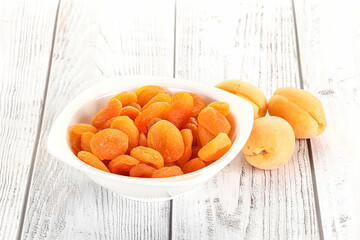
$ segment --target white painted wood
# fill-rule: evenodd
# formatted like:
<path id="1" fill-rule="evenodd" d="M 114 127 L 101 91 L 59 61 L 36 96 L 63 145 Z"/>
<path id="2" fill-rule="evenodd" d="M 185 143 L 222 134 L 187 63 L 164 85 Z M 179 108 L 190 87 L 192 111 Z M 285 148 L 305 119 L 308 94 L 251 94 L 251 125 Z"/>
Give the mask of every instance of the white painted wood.
<path id="1" fill-rule="evenodd" d="M 295 5 L 299 39 L 301 63 L 304 82 L 304 88 L 318 96 L 324 105 L 328 123 L 327 128 L 321 136 L 311 140 L 322 221 L 322 226 L 325 239 L 360 239 L 360 209 L 359 205 L 360 199 L 359 177 L 360 167 L 358 148 L 360 129 L 359 125 L 360 119 L 360 19 L 359 11 L 360 7 L 359 1 L 296 1 Z"/>
<path id="2" fill-rule="evenodd" d="M 38 128 L 39 118 L 42 106 L 44 88 L 46 81 L 51 45 L 52 34 L 57 6 L 57 1 L 37 0 L 33 1 L 0 1 L 0 167 L 0 239 L 15 239 L 18 231 L 29 171 Z"/>
<path id="3" fill-rule="evenodd" d="M 206 83 L 213 84 L 228 78 L 246 79 L 263 90 L 268 97 L 280 86 L 300 86 L 296 49 L 296 41 L 291 1 L 188 1 L 178 1 L 176 25 L 176 76 Z M 174 200 L 172 232 L 174 239 L 319 239 L 309 159 L 305 141 L 297 141 L 295 152 L 289 163 L 277 170 L 269 171 L 258 170 L 250 166 L 241 154 L 228 166 L 210 181 L 187 195 Z"/>
<path id="4" fill-rule="evenodd" d="M 173 60 L 174 12 L 175 6 L 173 1 L 161 0 L 155 2 L 139 1 L 127 1 L 127 3 L 114 1 L 62 0 L 60 8 L 49 86 L 39 150 L 36 157 L 36 162 L 26 217 L 24 225 L 23 238 L 28 239 L 167 239 L 169 230 L 169 201 L 156 203 L 144 203 L 126 199 L 97 185 L 81 173 L 65 165 L 50 156 L 45 149 L 49 129 L 55 117 L 68 102 L 84 89 L 98 81 L 123 75 L 142 75 L 173 76 Z M 153 8 L 154 4 L 162 7 Z"/>

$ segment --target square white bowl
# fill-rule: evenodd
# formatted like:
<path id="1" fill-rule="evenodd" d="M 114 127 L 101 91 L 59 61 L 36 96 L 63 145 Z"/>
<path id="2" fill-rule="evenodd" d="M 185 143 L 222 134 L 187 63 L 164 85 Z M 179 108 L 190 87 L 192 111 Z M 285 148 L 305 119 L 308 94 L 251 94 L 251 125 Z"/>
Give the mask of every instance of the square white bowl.
<path id="1" fill-rule="evenodd" d="M 48 151 L 56 158 L 88 175 L 93 181 L 106 188 L 119 193 L 125 197 L 142 201 L 154 201 L 167 200 L 184 193 L 192 189 L 196 186 L 208 180 L 216 174 L 234 159 L 241 150 L 248 138 L 252 129 L 253 121 L 253 109 L 250 103 L 240 97 L 214 87 L 194 82 L 171 78 L 140 77 L 132 76 L 130 77 L 120 77 L 115 80 L 108 80 L 100 82 L 84 91 L 68 104 L 56 119 L 50 131 L 48 139 Z M 145 85 L 158 85 L 164 87 L 170 94 L 182 90 L 196 93 L 207 102 L 216 101 L 222 101 L 230 103 L 231 116 L 228 118 L 232 126 L 231 131 L 229 135 L 233 143 L 232 146 L 226 154 L 218 160 L 206 167 L 197 171 L 179 176 L 167 178 L 139 178 L 117 175 L 99 170 L 83 162 L 76 157 L 72 151 L 69 140 L 69 130 L 71 126 L 77 123 L 90 123 L 92 118 L 100 109 L 104 108 L 111 97 L 122 91 L 128 90 L 132 91 Z"/>

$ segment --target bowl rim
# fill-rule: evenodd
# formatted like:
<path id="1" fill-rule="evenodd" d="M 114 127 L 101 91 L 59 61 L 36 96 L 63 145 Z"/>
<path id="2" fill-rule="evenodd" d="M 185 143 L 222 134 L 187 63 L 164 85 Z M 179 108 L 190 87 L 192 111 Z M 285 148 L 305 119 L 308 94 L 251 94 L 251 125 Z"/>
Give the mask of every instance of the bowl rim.
<path id="1" fill-rule="evenodd" d="M 184 186 L 199 183 L 214 176 L 228 164 L 238 155 L 245 144 L 250 134 L 253 123 L 253 108 L 249 102 L 240 97 L 215 87 L 192 81 L 177 78 L 161 77 L 137 76 L 123 76 L 115 78 L 101 81 L 86 89 L 67 104 L 57 117 L 52 126 L 48 136 L 47 149 L 51 155 L 65 163 L 87 174 L 91 174 L 94 177 L 98 177 L 112 181 L 131 184 L 161 186 Z M 231 109 L 235 121 L 238 122 L 239 117 L 244 118 L 249 125 L 242 128 L 240 133 L 240 127 L 237 127 L 237 132 L 234 132 L 235 138 L 231 147 L 224 156 L 207 166 L 199 170 L 183 175 L 165 178 L 144 178 L 124 176 L 102 171 L 89 165 L 78 159 L 71 149 L 68 143 L 67 138 L 70 121 L 80 109 L 87 105 L 86 103 L 106 96 L 113 95 L 123 91 L 144 86 L 145 85 L 159 85 L 167 89 L 181 89 L 209 97 L 218 101 L 225 99 L 230 105 L 235 104 L 245 109 L 243 110 L 235 109 Z M 248 113 L 241 116 L 240 112 L 244 112 Z"/>

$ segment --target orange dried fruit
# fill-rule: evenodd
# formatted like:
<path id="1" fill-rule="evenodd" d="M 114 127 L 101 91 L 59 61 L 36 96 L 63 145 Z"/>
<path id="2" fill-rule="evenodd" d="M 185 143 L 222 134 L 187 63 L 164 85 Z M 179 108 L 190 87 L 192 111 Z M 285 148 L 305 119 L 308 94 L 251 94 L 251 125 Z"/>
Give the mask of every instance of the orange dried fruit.
<path id="1" fill-rule="evenodd" d="M 165 119 L 168 113 L 169 108 L 169 104 L 165 102 L 156 102 L 152 104 L 149 107 L 143 111 L 137 116 L 135 120 L 135 124 L 139 130 L 145 133 L 147 133 L 147 129 L 146 125 L 150 120 L 154 118 L 158 118 Z"/>
<path id="2" fill-rule="evenodd" d="M 164 160 L 161 154 L 157 151 L 153 149 L 148 147 L 139 146 L 134 148 L 133 148 L 130 153 L 131 156 L 139 160 L 140 161 L 158 169 L 163 167 L 164 165 Z"/>
<path id="3" fill-rule="evenodd" d="M 193 108 L 194 101 L 192 97 L 189 93 L 185 92 L 176 92 L 172 97 L 167 116 L 167 120 L 174 124 L 177 128 L 180 128 L 187 123 L 191 116 Z"/>
<path id="4" fill-rule="evenodd" d="M 152 174 L 156 169 L 156 168 L 149 166 L 148 165 L 143 163 L 140 163 L 130 169 L 129 174 L 132 177 L 141 177 L 150 178 Z"/>
<path id="5" fill-rule="evenodd" d="M 178 166 L 175 162 L 168 162 L 170 163 L 165 163 L 164 166 L 165 167 Z"/>
<path id="6" fill-rule="evenodd" d="M 145 147 L 149 146 L 147 144 L 147 138 L 145 134 L 146 133 L 140 132 L 139 137 L 139 146 L 143 146 Z"/>
<path id="7" fill-rule="evenodd" d="M 141 107 L 138 103 L 134 102 L 131 102 L 127 104 L 127 106 L 131 106 L 139 110 L 140 112 L 141 108 Z"/>
<path id="8" fill-rule="evenodd" d="M 197 117 L 201 110 L 206 107 L 206 105 L 204 101 L 203 101 L 201 97 L 194 93 L 189 93 L 193 98 L 193 109 L 191 115 L 191 116 L 196 117 Z"/>
<path id="9" fill-rule="evenodd" d="M 209 104 L 208 107 L 211 107 L 219 111 L 222 115 L 226 116 L 230 111 L 230 105 L 226 102 L 213 102 Z"/>
<path id="10" fill-rule="evenodd" d="M 81 136 L 76 135 L 71 131 L 69 135 L 69 139 L 71 148 L 74 154 L 77 155 L 79 151 L 83 150 L 81 148 Z"/>
<path id="11" fill-rule="evenodd" d="M 83 133 L 88 132 L 97 133 L 98 129 L 93 126 L 89 124 L 76 124 L 72 126 L 71 131 L 74 135 L 79 136 L 81 136 Z"/>
<path id="12" fill-rule="evenodd" d="M 123 116 L 127 116 L 133 120 L 135 120 L 135 118 L 139 115 L 140 111 L 134 107 L 130 106 L 126 106 L 122 108 L 121 111 L 120 115 Z"/>
<path id="13" fill-rule="evenodd" d="M 127 150 L 128 152 L 133 148 L 137 146 L 138 146 L 139 136 L 139 132 L 133 121 L 127 116 L 121 116 L 117 118 L 112 122 L 111 127 L 112 129 L 116 129 L 120 130 L 125 133 L 128 137 L 128 148 Z"/>
<path id="14" fill-rule="evenodd" d="M 157 122 L 163 119 L 159 118 L 154 118 L 150 120 L 146 125 L 146 126 L 148 130 Z"/>
<path id="15" fill-rule="evenodd" d="M 93 154 L 89 152 L 84 151 L 80 151 L 79 153 L 78 151 L 77 157 L 84 162 L 93 167 L 103 171 L 109 172 L 109 170 L 102 161 L 100 161 L 98 157 L 97 157 Z"/>
<path id="16" fill-rule="evenodd" d="M 201 148 L 198 154 L 201 159 L 206 162 L 213 161 L 218 159 L 221 157 L 229 150 L 232 145 L 230 138 L 224 133 L 220 133 L 211 141 Z"/>
<path id="17" fill-rule="evenodd" d="M 123 175 L 128 175 L 131 168 L 137 165 L 137 164 L 141 162 L 135 158 L 128 155 L 121 155 L 116 158 L 110 161 L 109 163 L 109 167 L 108 167 L 111 173 L 113 173 Z"/>
<path id="18" fill-rule="evenodd" d="M 202 147 L 203 146 L 204 146 L 209 142 L 215 138 L 215 136 L 206 129 L 202 124 L 198 124 L 198 129 L 197 127 L 198 133 L 198 139 Z"/>
<path id="19" fill-rule="evenodd" d="M 92 125 L 99 129 L 103 129 L 104 128 L 107 121 L 112 118 L 120 115 L 121 110 L 122 106 L 121 102 L 117 99 L 111 99 L 106 107 L 98 112 L 94 117 L 92 120 Z"/>
<path id="20" fill-rule="evenodd" d="M 91 132 L 85 132 L 87 133 L 83 133 L 81 137 L 81 149 L 88 152 L 91 152 L 90 143 L 91 140 L 94 135 L 95 137 L 95 134 Z"/>
<path id="21" fill-rule="evenodd" d="M 95 134 L 91 140 L 90 145 L 92 153 L 97 156 L 101 160 L 110 160 L 115 158 L 123 154 L 127 151 L 128 145 L 128 136 L 123 132 L 119 130 L 115 129 L 105 129 Z"/>
<path id="22" fill-rule="evenodd" d="M 216 136 L 220 133 L 224 133 L 228 134 L 230 132 L 231 126 L 227 119 L 220 112 L 215 109 L 211 107 L 206 107 L 199 113 L 198 120 L 199 124 L 200 124 L 207 130 L 212 134 Z"/>
<path id="23" fill-rule="evenodd" d="M 122 106 L 125 106 L 131 102 L 137 102 L 137 96 L 134 92 L 128 91 L 124 91 L 120 93 L 113 97 L 114 98 L 118 99 L 122 104 Z"/>
<path id="24" fill-rule="evenodd" d="M 107 121 L 106 122 L 104 126 L 104 130 L 106 128 L 110 128 L 113 121 L 117 118 L 119 117 L 117 116 L 118 117 L 114 117 L 110 119 Z"/>
<path id="25" fill-rule="evenodd" d="M 192 131 L 189 129 L 183 129 L 182 128 L 181 133 L 184 143 L 184 151 L 182 156 L 180 159 L 176 161 L 176 164 L 181 167 L 189 160 L 192 154 L 192 146 L 193 140 Z"/>
<path id="26" fill-rule="evenodd" d="M 153 172 L 151 177 L 154 178 L 160 178 L 171 177 L 181 175 L 183 175 L 183 173 L 180 167 L 176 166 L 173 166 L 169 167 L 164 167 L 160 169 L 156 170 Z"/>
<path id="27" fill-rule="evenodd" d="M 159 86 L 152 85 L 149 85 L 145 86 L 134 91 L 137 96 L 137 101 L 141 107 L 143 106 L 150 100 L 155 96 L 160 93 L 166 94 L 166 90 L 163 88 Z"/>
<path id="28" fill-rule="evenodd" d="M 192 154 L 191 158 L 198 158 L 199 157 L 198 154 L 199 150 L 203 147 L 201 146 L 195 145 L 197 146 L 193 146 L 192 149 Z"/>
<path id="29" fill-rule="evenodd" d="M 198 129 L 197 125 L 196 125 L 193 123 L 187 122 L 189 123 L 186 123 L 183 127 L 183 129 L 190 129 L 192 133 L 193 139 L 193 143 L 191 144 L 196 144 L 198 140 L 197 141 L 198 137 Z"/>
<path id="30" fill-rule="evenodd" d="M 182 170 L 184 173 L 184 174 L 196 171 L 205 167 L 206 166 L 204 162 L 199 158 L 195 158 L 193 159 L 192 159 L 183 165 Z"/>
<path id="31" fill-rule="evenodd" d="M 147 140 L 148 146 L 160 152 L 163 157 L 165 162 L 172 162 L 176 161 L 182 157 L 184 150 L 184 143 L 180 132 L 178 128 L 170 122 L 165 120 L 161 120 L 154 124 L 150 129 L 147 136 Z"/>
<path id="32" fill-rule="evenodd" d="M 171 102 L 171 96 L 168 94 L 160 93 L 156 95 L 152 98 L 142 107 L 141 111 L 142 111 L 149 107 L 152 103 L 157 102 L 166 102 L 170 104 Z"/>

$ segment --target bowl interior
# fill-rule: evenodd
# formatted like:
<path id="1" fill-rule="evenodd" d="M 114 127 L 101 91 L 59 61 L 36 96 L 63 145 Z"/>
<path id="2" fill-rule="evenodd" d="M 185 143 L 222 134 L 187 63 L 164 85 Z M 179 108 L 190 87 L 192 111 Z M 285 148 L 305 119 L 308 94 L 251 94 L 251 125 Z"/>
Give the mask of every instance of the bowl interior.
<path id="1" fill-rule="evenodd" d="M 131 78 L 127 77 L 114 81 L 108 80 L 95 85 L 82 93 L 70 103 L 68 105 L 57 118 L 49 134 L 48 147 L 49 152 L 54 156 L 68 164 L 88 174 L 99 176 L 115 181 L 119 181 L 132 182 L 136 184 L 167 185 L 177 185 L 192 184 L 205 178 L 209 178 L 214 175 L 230 162 L 238 154 L 245 143 L 251 131 L 253 120 L 253 110 L 251 105 L 246 101 L 234 95 L 219 89 L 201 84 L 183 80 L 162 78 L 137 77 Z M 116 94 L 122 91 L 128 90 L 132 91 L 145 85 L 159 85 L 163 87 L 171 94 L 180 91 L 186 91 L 196 93 L 207 103 L 215 101 L 224 101 L 230 104 L 231 114 L 227 117 L 232 126 L 229 136 L 234 144 L 227 153 L 221 158 L 210 165 L 197 171 L 179 176 L 168 178 L 153 179 L 149 178 L 138 178 L 118 175 L 101 171 L 86 164 L 77 158 L 71 150 L 68 132 L 71 126 L 77 123 L 90 123 L 93 116 L 100 110 L 104 108 L 109 100 Z"/>

